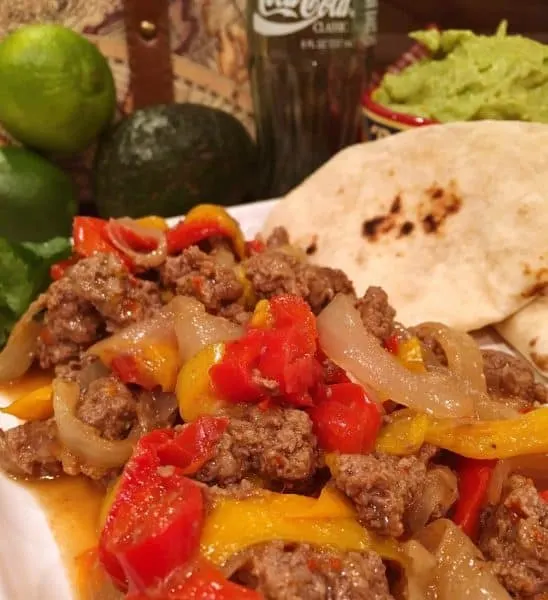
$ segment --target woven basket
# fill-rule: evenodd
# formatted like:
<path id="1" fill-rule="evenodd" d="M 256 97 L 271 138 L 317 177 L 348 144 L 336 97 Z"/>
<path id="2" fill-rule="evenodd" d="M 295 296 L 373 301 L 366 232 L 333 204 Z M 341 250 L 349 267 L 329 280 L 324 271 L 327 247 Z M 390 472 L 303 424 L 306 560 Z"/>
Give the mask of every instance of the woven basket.
<path id="1" fill-rule="evenodd" d="M 222 109 L 238 118 L 253 135 L 253 115 L 246 64 L 247 45 L 245 33 L 245 0 L 169 0 L 170 27 L 175 99 L 179 102 L 194 102 Z M 70 27 L 88 37 L 108 59 L 116 82 L 119 118 L 130 113 L 133 107 L 129 84 L 130 76 L 121 0 L 0 0 L 0 39 L 9 32 L 31 22 L 53 22 Z M 59 163 L 71 173 L 78 189 L 81 203 L 88 206 L 91 201 L 90 182 L 90 170 L 94 154 L 94 147 L 83 153 Z M 13 143 L 4 132 L 0 131 L 0 143 Z"/>

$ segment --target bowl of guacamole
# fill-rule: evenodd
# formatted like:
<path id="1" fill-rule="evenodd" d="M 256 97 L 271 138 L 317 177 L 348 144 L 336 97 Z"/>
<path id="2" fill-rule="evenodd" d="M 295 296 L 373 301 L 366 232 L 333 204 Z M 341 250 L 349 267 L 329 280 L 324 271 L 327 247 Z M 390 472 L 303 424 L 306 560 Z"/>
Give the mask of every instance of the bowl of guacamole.
<path id="1" fill-rule="evenodd" d="M 523 36 L 508 34 L 506 21 L 502 21 L 494 35 L 479 35 L 467 30 L 439 30 L 434 28 L 410 33 L 410 37 L 423 47 L 425 57 L 396 72 L 387 72 L 376 86 L 365 94 L 364 107 L 370 138 L 376 138 L 412 127 L 442 122 L 480 120 L 484 119 L 533 121 L 548 123 L 548 46 Z"/>

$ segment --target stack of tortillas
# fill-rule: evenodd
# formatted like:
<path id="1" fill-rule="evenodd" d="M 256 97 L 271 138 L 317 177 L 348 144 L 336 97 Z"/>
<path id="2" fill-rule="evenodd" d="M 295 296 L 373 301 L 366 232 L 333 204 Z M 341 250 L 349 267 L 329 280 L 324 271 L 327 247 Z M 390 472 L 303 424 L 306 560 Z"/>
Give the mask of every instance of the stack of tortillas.
<path id="1" fill-rule="evenodd" d="M 385 288 L 402 324 L 411 325 L 425 321 L 439 321 L 462 330 L 471 331 L 492 325 L 543 374 L 548 375 L 548 298 L 542 296 L 548 288 L 548 125 L 518 122 L 484 121 L 469 123 L 456 123 L 417 128 L 376 142 L 356 145 L 342 151 L 274 206 L 263 229 L 266 235 L 277 225 L 286 226 L 293 242 L 308 249 L 312 261 L 344 270 L 362 294 L 370 284 Z"/>

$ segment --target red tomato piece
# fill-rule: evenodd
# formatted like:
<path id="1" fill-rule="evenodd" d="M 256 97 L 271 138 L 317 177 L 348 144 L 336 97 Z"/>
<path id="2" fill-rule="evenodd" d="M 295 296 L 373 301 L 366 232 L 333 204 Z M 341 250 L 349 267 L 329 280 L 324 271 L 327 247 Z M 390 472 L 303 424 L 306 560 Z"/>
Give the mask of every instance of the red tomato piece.
<path id="1" fill-rule="evenodd" d="M 543 501 L 548 502 L 548 490 L 546 490 L 539 493 L 540 498 L 543 500 Z"/>
<path id="2" fill-rule="evenodd" d="M 222 417 L 201 416 L 196 421 L 186 424 L 183 428 L 174 438 L 158 448 L 157 453 L 161 463 L 165 465 L 173 465 L 179 468 L 181 473 L 187 475 L 194 474 L 214 455 L 216 447 L 229 422 L 228 418 Z"/>
<path id="3" fill-rule="evenodd" d="M 262 596 L 257 592 L 234 583 L 227 580 L 219 569 L 202 557 L 197 557 L 191 569 L 178 569 L 171 574 L 158 586 L 145 592 L 131 593 L 127 596 L 127 600 L 261 600 Z"/>
<path id="4" fill-rule="evenodd" d="M 372 450 L 381 425 L 381 412 L 375 403 L 369 399 L 362 387 L 353 383 L 341 383 L 327 386 L 317 399 L 319 403 L 308 411 L 313 423 L 320 447 L 329 452 L 334 451 L 345 453 L 366 453 Z"/>
<path id="5" fill-rule="evenodd" d="M 197 551 L 204 518 L 204 504 L 201 490 L 197 484 L 183 475 L 178 467 L 162 465 L 156 451 L 174 438 L 173 430 L 158 430 L 141 438 L 132 457 L 123 472 L 116 497 L 107 516 L 99 541 L 99 557 L 107 572 L 122 589 L 130 588 L 140 590 L 146 589 L 158 579 L 164 578 L 176 568 L 187 563 Z"/>
<path id="6" fill-rule="evenodd" d="M 267 248 L 264 242 L 260 240 L 255 239 L 246 242 L 246 254 L 249 256 L 262 253 Z"/>
<path id="7" fill-rule="evenodd" d="M 312 354 L 316 353 L 318 333 L 317 335 L 316 319 L 309 306 L 303 298 L 292 295 L 279 295 L 270 299 L 270 307 L 276 329 L 292 328 L 294 335 L 293 341 L 297 344 L 302 353 L 308 353 Z"/>

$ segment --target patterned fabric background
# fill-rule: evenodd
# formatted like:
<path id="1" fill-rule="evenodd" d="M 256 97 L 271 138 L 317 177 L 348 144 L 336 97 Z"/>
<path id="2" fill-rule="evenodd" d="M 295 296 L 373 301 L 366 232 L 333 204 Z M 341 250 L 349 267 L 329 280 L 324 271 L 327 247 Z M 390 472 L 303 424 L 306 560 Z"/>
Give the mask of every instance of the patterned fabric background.
<path id="1" fill-rule="evenodd" d="M 253 130 L 252 109 L 246 66 L 245 0 L 170 0 L 171 36 L 176 100 L 200 103 L 223 109 L 239 118 L 249 130 Z M 121 0 L 0 0 L 0 38 L 24 24 L 34 22 L 53 22 L 65 25 L 89 37 L 109 60 L 117 84 L 119 116 L 131 112 L 132 102 L 128 87 L 129 79 Z M 93 157 L 93 148 L 84 154 L 63 163 L 73 174 L 79 187 L 82 202 L 90 202 L 89 170 Z M 0 132 L 0 144 L 8 141 L 7 134 Z"/>

